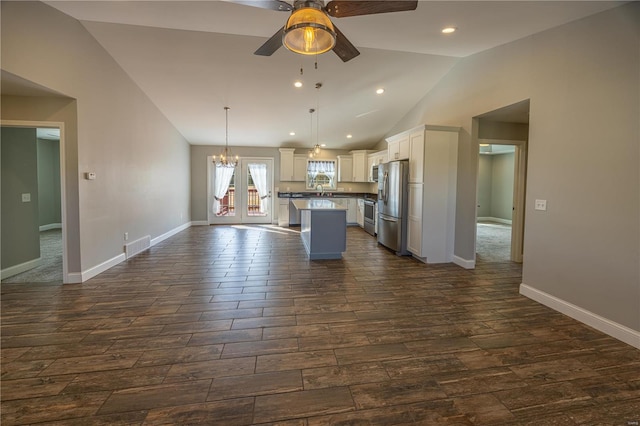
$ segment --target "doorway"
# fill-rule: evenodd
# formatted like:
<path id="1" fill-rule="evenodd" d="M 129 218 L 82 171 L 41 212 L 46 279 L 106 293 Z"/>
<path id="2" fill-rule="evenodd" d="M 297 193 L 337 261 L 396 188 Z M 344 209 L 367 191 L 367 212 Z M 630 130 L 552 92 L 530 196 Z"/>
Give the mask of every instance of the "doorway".
<path id="1" fill-rule="evenodd" d="M 3 283 L 68 282 L 68 272 L 66 260 L 66 249 L 64 179 L 64 135 L 62 123 L 9 121 L 2 120 L 2 127 L 2 175 L 3 188 L 2 231 L 3 250 L 1 273 Z"/>
<path id="2" fill-rule="evenodd" d="M 475 248 L 476 260 L 491 262 L 523 262 L 527 152 L 529 126 L 529 100 L 527 100 L 474 117 L 475 141 L 478 145 L 478 171 L 476 191 L 476 231 Z"/>
<path id="3" fill-rule="evenodd" d="M 273 189 L 273 158 L 241 158 L 236 168 L 215 167 L 211 156 L 207 157 L 208 165 L 208 224 L 271 224 L 273 215 L 272 195 Z"/>

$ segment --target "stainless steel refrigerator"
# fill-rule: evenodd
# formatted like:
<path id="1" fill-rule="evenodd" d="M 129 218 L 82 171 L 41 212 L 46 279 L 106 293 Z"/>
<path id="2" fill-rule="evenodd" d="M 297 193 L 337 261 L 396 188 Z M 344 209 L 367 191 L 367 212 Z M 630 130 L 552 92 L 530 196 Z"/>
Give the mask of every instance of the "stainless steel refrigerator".
<path id="1" fill-rule="evenodd" d="M 385 164 L 380 164 L 378 168 L 378 228 L 377 241 L 381 244 L 396 252 L 397 255 L 406 255 L 410 254 L 407 249 L 408 173 L 410 164 L 405 160 L 400 161 L 392 161 Z"/>

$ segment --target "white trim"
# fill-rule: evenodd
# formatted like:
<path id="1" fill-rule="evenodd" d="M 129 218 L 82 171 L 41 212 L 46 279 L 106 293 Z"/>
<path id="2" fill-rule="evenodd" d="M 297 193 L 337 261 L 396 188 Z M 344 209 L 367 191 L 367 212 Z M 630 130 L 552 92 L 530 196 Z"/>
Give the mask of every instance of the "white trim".
<path id="1" fill-rule="evenodd" d="M 208 221 L 204 220 L 200 221 L 192 221 L 190 222 L 191 226 L 207 226 L 209 225 Z"/>
<path id="2" fill-rule="evenodd" d="M 520 294 L 579 321 L 604 333 L 623 342 L 640 349 L 640 331 L 634 330 L 591 312 L 544 292 L 522 283 L 520 286 Z"/>
<path id="3" fill-rule="evenodd" d="M 69 273 L 68 276 L 68 280 L 63 283 L 67 284 L 73 284 L 82 283 L 82 273 Z"/>
<path id="4" fill-rule="evenodd" d="M 150 245 L 153 246 L 178 233 L 182 231 L 191 227 L 191 222 L 188 222 L 175 228 L 159 236 L 152 239 Z"/>
<path id="5" fill-rule="evenodd" d="M 51 224 L 42 225 L 38 228 L 40 232 L 54 229 L 62 229 L 62 223 L 49 223 Z"/>
<path id="6" fill-rule="evenodd" d="M 474 269 L 475 267 L 475 260 L 470 260 L 464 259 L 455 255 L 453 257 L 453 263 L 458 265 L 466 269 Z"/>
<path id="7" fill-rule="evenodd" d="M 84 282 L 107 270 L 116 265 L 126 260 L 126 254 L 122 253 L 85 271 L 81 272 L 81 282 Z"/>
<path id="8" fill-rule="evenodd" d="M 478 216 L 477 221 L 490 221 L 505 224 L 510 225 L 512 224 L 512 220 L 505 219 L 493 217 L 479 217 Z"/>
<path id="9" fill-rule="evenodd" d="M 0 271 L 0 279 L 4 279 L 27 271 L 37 267 L 42 264 L 42 258 L 38 256 L 38 258 L 30 260 L 26 262 L 5 268 Z"/>

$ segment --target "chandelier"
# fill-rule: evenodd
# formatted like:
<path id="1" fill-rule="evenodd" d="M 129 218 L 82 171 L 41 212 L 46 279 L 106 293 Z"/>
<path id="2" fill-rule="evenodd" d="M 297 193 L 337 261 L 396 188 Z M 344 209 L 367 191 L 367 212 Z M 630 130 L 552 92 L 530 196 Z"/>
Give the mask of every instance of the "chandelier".
<path id="1" fill-rule="evenodd" d="M 239 159 L 237 154 L 234 159 L 231 151 L 228 146 L 228 112 L 230 107 L 226 106 L 224 107 L 225 113 L 226 128 L 225 133 L 225 148 L 218 157 L 214 155 L 213 158 L 213 162 L 217 167 L 234 168 L 237 166 Z"/>

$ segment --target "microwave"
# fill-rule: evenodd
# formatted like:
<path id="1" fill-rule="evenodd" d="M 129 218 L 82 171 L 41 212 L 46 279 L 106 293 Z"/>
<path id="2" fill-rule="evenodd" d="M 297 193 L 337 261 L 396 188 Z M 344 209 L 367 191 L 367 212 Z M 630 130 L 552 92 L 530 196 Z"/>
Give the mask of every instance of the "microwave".
<path id="1" fill-rule="evenodd" d="M 374 182 L 378 182 L 378 172 L 379 166 L 380 165 L 376 164 L 372 166 L 371 175 L 371 181 Z"/>

